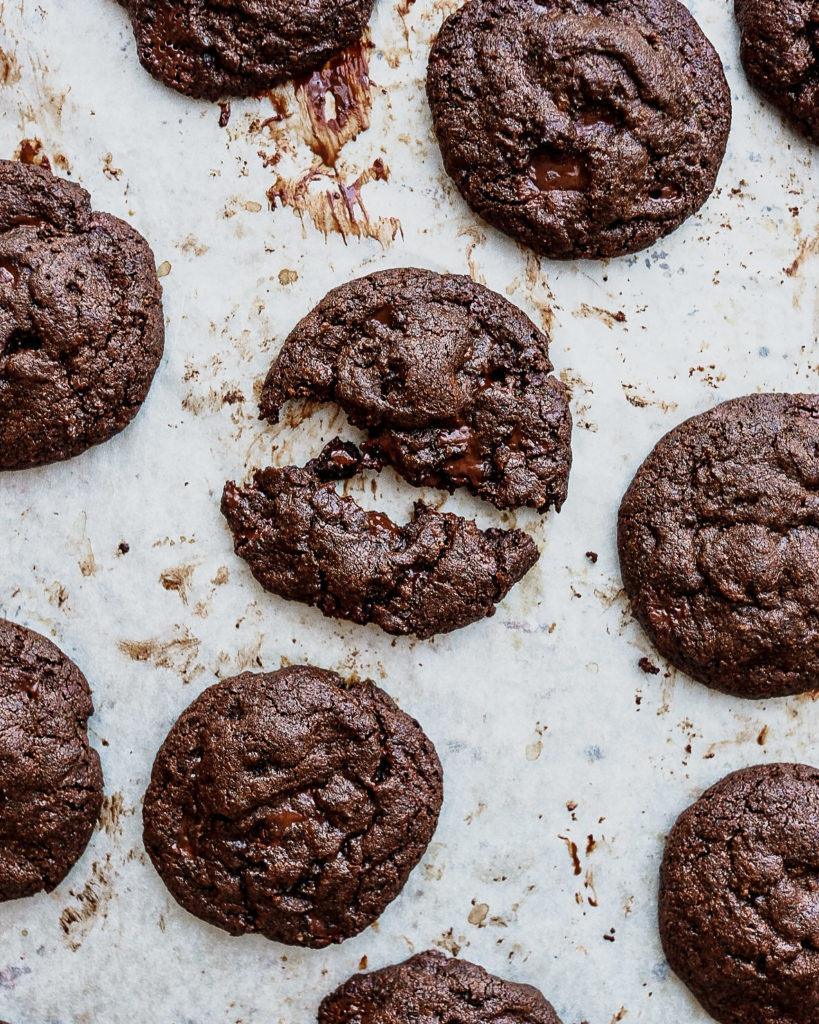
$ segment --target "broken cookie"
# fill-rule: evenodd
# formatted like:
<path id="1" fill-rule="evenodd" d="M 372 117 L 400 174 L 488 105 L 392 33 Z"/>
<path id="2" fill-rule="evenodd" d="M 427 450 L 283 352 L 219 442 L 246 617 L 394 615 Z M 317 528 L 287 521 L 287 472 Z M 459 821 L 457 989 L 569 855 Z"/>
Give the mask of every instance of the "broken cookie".
<path id="1" fill-rule="evenodd" d="M 327 616 L 362 623 L 374 622 L 390 634 L 416 634 L 420 639 L 451 631 L 494 613 L 495 606 L 538 560 L 538 551 L 532 539 L 520 530 L 480 529 L 472 521 L 416 503 L 413 520 L 401 527 L 380 512 L 365 511 L 351 497 L 337 495 L 333 481 L 354 475 L 363 461 L 356 446 L 336 438 L 306 467 L 267 468 L 256 472 L 250 485 L 225 484 L 221 507 L 233 533 L 235 552 L 248 562 L 253 574 L 264 588 L 285 598 L 316 606 Z"/>
<path id="2" fill-rule="evenodd" d="M 502 508 L 532 507 L 544 513 L 551 505 L 559 510 L 566 497 L 571 459 L 571 419 L 568 389 L 552 375 L 547 338 L 514 304 L 468 278 L 403 267 L 379 272 L 334 288 L 292 331 L 267 376 L 260 400 L 261 417 L 277 423 L 284 402 L 299 396 L 337 402 L 355 425 L 369 431 L 365 465 L 376 468 L 388 463 L 411 484 L 452 490 L 463 487 Z"/>

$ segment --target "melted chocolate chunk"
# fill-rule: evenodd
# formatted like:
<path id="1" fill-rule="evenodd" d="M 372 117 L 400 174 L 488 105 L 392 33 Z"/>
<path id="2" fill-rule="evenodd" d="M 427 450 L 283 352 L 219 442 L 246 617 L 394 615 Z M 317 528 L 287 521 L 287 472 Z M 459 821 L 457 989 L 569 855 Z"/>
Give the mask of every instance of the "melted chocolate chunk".
<path id="1" fill-rule="evenodd" d="M 678 0 L 470 0 L 446 20 L 431 51 L 426 87 L 445 167 L 469 205 L 493 225 L 541 254 L 558 259 L 611 257 L 640 250 L 672 231 L 701 207 L 712 191 L 725 150 L 731 121 L 730 92 L 717 54 L 688 11 Z"/>
<path id="2" fill-rule="evenodd" d="M 370 682 L 344 682 L 337 674 L 304 665 L 264 674 L 247 673 L 211 686 L 182 713 L 157 755 L 144 804 L 144 840 L 151 859 L 173 896 L 186 910 L 232 934 L 257 932 L 277 941 L 317 948 L 346 939 L 370 925 L 399 893 L 434 833 L 442 800 L 442 770 L 433 746 L 414 719 L 398 709 L 388 695 Z"/>
<path id="3" fill-rule="evenodd" d="M 126 223 L 108 214 L 92 212 L 87 192 L 39 167 L 0 160 L 0 469 L 20 469 L 67 459 L 111 438 L 133 420 L 146 396 L 164 349 L 164 317 L 153 255 L 146 241 Z"/>
<path id="4" fill-rule="evenodd" d="M 537 561 L 538 550 L 529 536 L 518 530 L 480 530 L 473 522 L 449 513 L 439 513 L 419 501 L 411 523 L 399 527 L 382 514 L 366 512 L 351 498 L 338 495 L 331 480 L 336 465 L 341 460 L 336 479 L 356 471 L 349 461 L 355 447 L 336 438 L 307 467 L 268 468 L 255 473 L 252 484 L 242 487 L 229 481 L 224 488 L 221 508 L 232 530 L 236 554 L 245 559 L 261 585 L 279 596 L 317 606 L 325 615 L 364 624 L 372 621 L 391 634 L 414 634 L 423 639 L 459 628 L 494 613 L 495 606 Z"/>
<path id="5" fill-rule="evenodd" d="M 521 311 L 500 296 L 464 277 L 444 276 L 420 269 L 394 269 L 373 274 L 335 288 L 292 330 L 266 379 L 260 402 L 262 416 L 276 423 L 285 400 L 298 396 L 338 402 L 354 425 L 368 429 L 367 466 L 379 468 L 386 461 L 413 485 L 448 489 L 464 487 L 504 509 L 528 505 L 545 512 L 552 504 L 559 510 L 566 496 L 571 459 L 571 419 L 567 388 L 552 376 L 547 339 Z"/>
<path id="6" fill-rule="evenodd" d="M 9 900 L 55 889 L 82 854 L 92 834 L 101 809 L 103 786 L 99 757 L 89 743 L 85 726 L 94 709 L 89 687 L 81 671 L 55 645 L 37 633 L 0 618 L 0 793 L 3 797 L 0 818 L 0 900 Z"/>

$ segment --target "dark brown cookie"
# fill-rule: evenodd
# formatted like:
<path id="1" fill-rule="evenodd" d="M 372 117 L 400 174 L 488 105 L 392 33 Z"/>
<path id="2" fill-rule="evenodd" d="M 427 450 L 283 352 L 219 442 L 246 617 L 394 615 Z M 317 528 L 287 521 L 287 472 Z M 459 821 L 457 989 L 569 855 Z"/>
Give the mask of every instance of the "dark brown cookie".
<path id="1" fill-rule="evenodd" d="M 470 279 L 412 268 L 383 271 L 345 284 L 331 291 L 288 337 L 265 382 L 260 404 L 262 416 L 275 423 L 285 400 L 298 396 L 338 402 L 352 423 L 369 431 L 368 463 L 379 468 L 385 460 L 412 484 L 454 489 L 463 486 L 503 509 L 528 505 L 545 512 L 552 505 L 559 509 L 566 497 L 571 459 L 571 418 L 566 387 L 551 375 L 547 337 L 513 304 Z"/>
<path id="2" fill-rule="evenodd" d="M 661 653 L 688 674 L 714 688 L 739 696 L 761 698 L 797 693 L 819 686 L 819 491 L 819 396 L 762 394 L 729 401 L 672 429 L 657 445 L 640 468 L 622 500 L 619 515 L 618 544 L 623 583 L 637 617 Z"/>
<path id="3" fill-rule="evenodd" d="M 741 30 L 741 59 L 749 80 L 782 111 L 788 116 L 802 134 L 815 143 L 819 143 L 819 3 L 815 0 L 735 0 L 735 14 Z"/>
<path id="4" fill-rule="evenodd" d="M 285 598 L 317 606 L 325 615 L 364 624 L 372 621 L 391 634 L 414 634 L 421 639 L 453 630 L 495 613 L 495 606 L 537 561 L 538 551 L 532 539 L 520 530 L 479 529 L 473 521 L 416 503 L 413 521 L 400 527 L 382 513 L 365 511 L 350 497 L 337 495 L 332 481 L 354 474 L 362 462 L 356 446 L 335 439 L 305 467 L 270 468 L 256 472 L 251 484 L 242 488 L 231 481 L 225 485 L 221 507 L 233 533 L 235 552 L 247 561 L 255 578 L 267 589 Z"/>
<path id="5" fill-rule="evenodd" d="M 702 206 L 712 191 L 726 147 L 731 118 L 730 94 L 719 57 L 686 8 L 673 0 L 470 0 L 443 24 L 430 56 L 427 91 L 446 169 L 471 207 L 495 226 L 540 253 L 556 259 L 611 257 L 640 250 L 672 231 Z"/>
<path id="6" fill-rule="evenodd" d="M 0 160 L 0 469 L 20 469 L 67 459 L 111 438 L 131 422 L 145 399 L 164 350 L 164 319 L 153 255 L 146 241 L 129 225 L 111 215 L 91 211 L 89 195 L 77 185 L 54 177 L 44 168 Z"/>
<path id="7" fill-rule="evenodd" d="M 258 932 L 273 940 L 317 948 L 349 938 L 371 924 L 398 895 L 434 833 L 442 800 L 442 771 L 435 749 L 416 721 L 398 709 L 388 695 L 371 683 L 345 682 L 333 672 L 300 665 L 265 674 L 246 673 L 211 686 L 182 713 L 157 755 L 144 804 L 144 841 L 154 865 L 176 900 L 191 913 L 233 934 Z"/>
<path id="8" fill-rule="evenodd" d="M 561 1024 L 554 1009 L 537 989 L 529 985 L 514 983 L 490 974 L 484 968 L 464 960 L 449 958 L 439 951 L 430 950 L 414 956 L 405 962 L 366 974 L 356 974 L 321 1002 L 318 1014 L 318 1024 L 434 1024 L 486 1024 L 491 1021 L 507 1024 Z"/>
<path id="9" fill-rule="evenodd" d="M 298 4 L 285 0 L 146 0 L 120 0 L 130 13 L 140 62 L 150 74 L 169 86 L 188 95 L 216 100 L 224 95 L 247 96 L 265 90 L 281 80 L 310 72 L 322 66 L 329 57 L 361 38 L 372 11 L 374 0 L 311 0 Z"/>
<path id="10" fill-rule="evenodd" d="M 0 900 L 8 900 L 53 890 L 65 877 L 86 848 L 101 810 L 103 786 L 99 757 L 89 743 L 85 726 L 94 709 L 88 684 L 80 669 L 44 636 L 0 618 Z"/>
<path id="11" fill-rule="evenodd" d="M 659 920 L 661 939 L 669 964 L 716 1020 L 726 1024 L 816 1024 L 819 1014 L 819 770 L 798 764 L 767 764 L 743 769 L 724 778 L 681 815 L 667 839 L 660 875 Z"/>

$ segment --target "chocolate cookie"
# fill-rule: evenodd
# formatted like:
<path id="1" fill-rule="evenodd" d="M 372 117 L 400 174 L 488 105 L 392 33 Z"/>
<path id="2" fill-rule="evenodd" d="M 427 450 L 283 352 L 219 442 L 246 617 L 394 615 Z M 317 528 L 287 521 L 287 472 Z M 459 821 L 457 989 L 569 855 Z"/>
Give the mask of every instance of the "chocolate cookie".
<path id="1" fill-rule="evenodd" d="M 300 665 L 265 674 L 246 673 L 211 686 L 182 713 L 157 755 L 144 804 L 144 842 L 154 865 L 176 900 L 191 913 L 233 934 L 258 932 L 273 940 L 317 948 L 349 938 L 371 924 L 399 893 L 433 836 L 442 800 L 442 770 L 433 746 L 416 721 L 398 709 L 388 695 L 370 682 L 345 682 L 333 672 Z"/>
<path id="2" fill-rule="evenodd" d="M 659 920 L 661 939 L 669 964 L 715 1019 L 725 1024 L 816 1024 L 819 1014 L 819 770 L 799 764 L 769 764 L 747 768 L 727 776 L 681 815 L 667 839 L 660 875 Z"/>
<path id="3" fill-rule="evenodd" d="M 763 394 L 726 402 L 677 426 L 660 441 L 638 471 L 622 501 L 619 514 L 618 545 L 623 582 L 635 614 L 661 654 L 691 676 L 712 687 L 738 696 L 761 698 L 791 694 L 819 687 L 819 574 L 819 396 Z"/>
<path id="4" fill-rule="evenodd" d="M 160 288 L 150 246 L 132 227 L 111 215 L 91 211 L 89 193 L 42 168 L 9 161 L 0 161 L 0 469 L 26 468 L 70 458 L 118 433 L 133 420 L 146 396 L 163 353 L 164 325 Z"/>
<path id="5" fill-rule="evenodd" d="M 321 67 L 332 55 L 361 38 L 372 11 L 374 0 L 311 0 L 302 4 L 285 0 L 184 0 L 120 0 L 130 13 L 140 62 L 153 77 L 187 95 L 215 100 L 224 95 L 247 96 L 264 90 L 284 79 L 298 76 Z"/>
<path id="6" fill-rule="evenodd" d="M 413 521 L 400 527 L 382 513 L 365 511 L 350 497 L 337 495 L 332 481 L 353 475 L 361 465 L 361 456 L 354 445 L 335 439 L 305 467 L 268 468 L 255 473 L 252 483 L 244 488 L 228 481 L 224 489 L 221 508 L 232 530 L 236 554 L 245 559 L 262 587 L 282 597 L 316 606 L 327 616 L 363 623 L 373 622 L 391 634 L 416 634 L 420 639 L 451 631 L 494 613 L 495 606 L 537 561 L 539 552 L 531 538 L 520 530 L 478 529 L 475 522 L 416 503 Z"/>
<path id="7" fill-rule="evenodd" d="M 642 249 L 675 229 L 702 206 L 712 191 L 725 150 L 731 121 L 730 93 L 719 57 L 686 8 L 676 0 L 470 0 L 446 20 L 431 51 L 426 88 L 446 169 L 470 206 L 490 223 L 541 254 L 558 259 L 612 257 Z"/>
<path id="8" fill-rule="evenodd" d="M 405 962 L 366 974 L 356 974 L 323 1000 L 318 1011 L 318 1024 L 417 1024 L 485 1024 L 491 1020 L 507 1024 L 561 1024 L 554 1009 L 537 989 L 529 985 L 514 983 L 490 974 L 483 968 L 467 961 L 449 958 L 439 951 L 430 950 L 414 956 Z"/>
<path id="9" fill-rule="evenodd" d="M 94 709 L 88 684 L 80 669 L 44 636 L 0 618 L 0 900 L 9 900 L 53 890 L 66 876 L 85 849 L 101 811 L 103 786 L 99 757 L 89 743 L 85 726 Z"/>
<path id="10" fill-rule="evenodd" d="M 268 374 L 261 397 L 261 415 L 275 423 L 285 400 L 298 396 L 338 402 L 354 425 L 368 429 L 367 464 L 379 468 L 386 460 L 410 483 L 449 489 L 465 487 L 503 509 L 528 505 L 545 512 L 552 505 L 559 509 L 566 497 L 571 459 L 571 418 L 566 387 L 551 375 L 547 338 L 514 304 L 468 278 L 411 268 L 382 271 L 337 287 L 293 330 Z"/>
<path id="11" fill-rule="evenodd" d="M 735 13 L 741 32 L 741 59 L 749 80 L 782 111 L 788 116 L 802 134 L 815 143 L 819 143 L 819 4 L 814 0 L 735 0 Z"/>

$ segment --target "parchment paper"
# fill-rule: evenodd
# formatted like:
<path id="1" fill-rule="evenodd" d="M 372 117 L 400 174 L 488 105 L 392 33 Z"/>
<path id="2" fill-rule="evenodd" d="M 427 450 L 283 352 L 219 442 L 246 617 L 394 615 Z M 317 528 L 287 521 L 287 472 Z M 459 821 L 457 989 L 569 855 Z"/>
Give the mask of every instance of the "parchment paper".
<path id="1" fill-rule="evenodd" d="M 168 352 L 136 423 L 114 440 L 68 463 L 0 478 L 0 613 L 46 634 L 81 665 L 95 692 L 92 739 L 102 755 L 107 797 L 103 825 L 70 876 L 54 893 L 0 905 L 0 1017 L 15 1024 L 230 1024 L 311 1024 L 320 998 L 363 964 L 374 969 L 435 945 L 542 988 L 566 1024 L 708 1020 L 665 966 L 656 931 L 656 877 L 664 836 L 678 813 L 706 787 L 739 765 L 780 759 L 814 761 L 819 708 L 810 697 L 752 704 L 714 694 L 666 667 L 631 620 L 621 592 L 614 543 L 616 506 L 633 472 L 663 431 L 724 399 L 758 390 L 815 390 L 818 384 L 816 279 L 819 261 L 818 158 L 749 88 L 741 71 L 730 0 L 695 0 L 691 8 L 723 57 L 735 100 L 735 123 L 717 192 L 701 214 L 645 254 L 601 264 L 540 261 L 474 218 L 443 173 L 423 92 L 428 45 L 452 5 L 448 0 L 378 0 L 371 25 L 369 129 L 346 143 L 332 172 L 308 146 L 309 120 L 288 86 L 260 99 L 233 101 L 229 125 L 219 127 L 220 107 L 183 98 L 153 81 L 138 65 L 128 19 L 115 0 L 0 0 L 0 154 L 11 157 L 22 145 L 89 189 L 98 208 L 123 216 L 147 235 L 164 276 Z M 573 393 L 575 459 L 568 500 L 560 516 L 504 515 L 470 497 L 425 494 L 443 507 L 476 515 L 482 526 L 517 523 L 532 531 L 544 550 L 540 562 L 490 619 L 430 643 L 391 638 L 374 628 L 342 624 L 263 592 L 237 557 L 217 505 L 223 483 L 267 462 L 309 457 L 335 432 L 357 436 L 333 408 L 306 417 L 297 409 L 276 429 L 257 421 L 256 391 L 283 337 L 329 288 L 353 276 L 399 264 L 470 273 L 516 303 L 553 334 L 552 359 Z M 401 897 L 362 935 L 326 951 L 299 951 L 256 937 L 234 939 L 186 914 L 170 898 L 141 849 L 141 799 L 156 751 L 177 714 L 217 677 L 303 661 L 374 679 L 424 724 L 444 762 L 446 795 L 437 835 Z M 387 472 L 348 485 L 366 506 L 405 515 L 420 493 Z M 662 671 L 648 676 L 637 665 L 645 655 Z"/>

